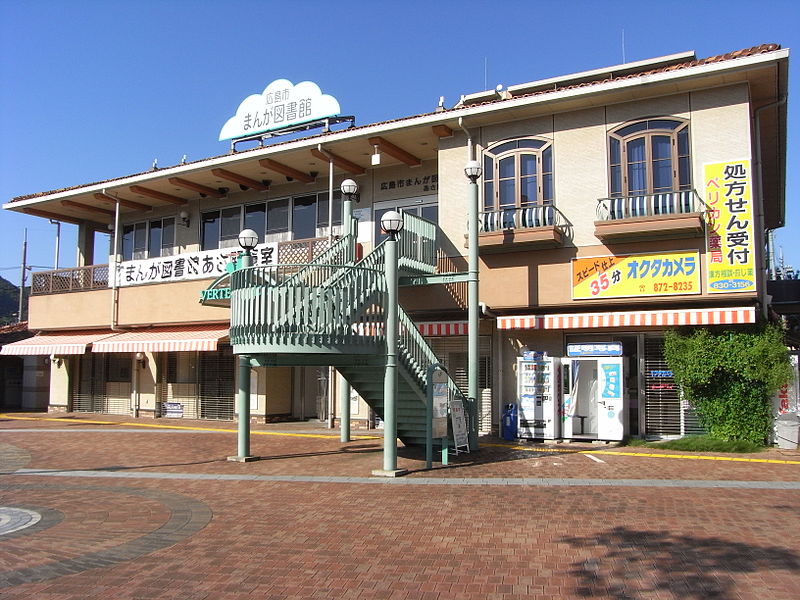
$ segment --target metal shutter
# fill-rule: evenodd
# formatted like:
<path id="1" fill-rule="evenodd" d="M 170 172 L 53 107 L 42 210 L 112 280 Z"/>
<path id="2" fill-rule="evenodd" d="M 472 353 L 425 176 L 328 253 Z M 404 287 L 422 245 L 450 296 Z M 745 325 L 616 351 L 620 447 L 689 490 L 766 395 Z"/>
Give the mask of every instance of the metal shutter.
<path id="1" fill-rule="evenodd" d="M 129 414 L 131 389 L 130 374 L 130 368 L 131 356 L 126 354 L 86 353 L 77 358 L 75 365 L 77 376 L 73 378 L 72 401 L 72 410 L 79 412 L 90 412 L 108 414 Z M 118 374 L 120 370 L 129 377 L 127 381 L 108 381 L 110 370 Z M 127 362 L 127 370 L 123 369 Z"/>
<path id="2" fill-rule="evenodd" d="M 645 337 L 644 343 L 645 347 L 645 435 L 649 437 L 678 437 L 683 435 L 704 433 L 696 414 L 687 403 L 681 400 L 678 388 L 666 363 L 663 352 L 664 345 L 663 338 Z"/>
<path id="3" fill-rule="evenodd" d="M 198 382 L 199 388 L 200 418 L 214 420 L 234 420 L 235 383 L 234 379 L 235 361 L 231 346 L 223 345 L 215 352 L 199 352 Z"/>

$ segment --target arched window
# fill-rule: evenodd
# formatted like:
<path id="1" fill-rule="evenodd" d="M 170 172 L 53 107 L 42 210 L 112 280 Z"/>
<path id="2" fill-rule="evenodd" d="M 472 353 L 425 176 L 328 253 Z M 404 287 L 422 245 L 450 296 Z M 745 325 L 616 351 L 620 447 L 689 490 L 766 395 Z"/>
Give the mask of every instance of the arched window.
<path id="1" fill-rule="evenodd" d="M 553 204 L 553 170 L 552 143 L 545 140 L 529 138 L 522 138 L 500 143 L 485 150 L 483 171 L 484 183 L 484 211 L 532 207 Z"/>
<path id="2" fill-rule="evenodd" d="M 610 196 L 614 198 L 660 194 L 691 189 L 689 138 L 689 130 L 688 123 L 679 119 L 665 118 L 652 118 L 624 125 L 609 134 L 610 182 Z"/>

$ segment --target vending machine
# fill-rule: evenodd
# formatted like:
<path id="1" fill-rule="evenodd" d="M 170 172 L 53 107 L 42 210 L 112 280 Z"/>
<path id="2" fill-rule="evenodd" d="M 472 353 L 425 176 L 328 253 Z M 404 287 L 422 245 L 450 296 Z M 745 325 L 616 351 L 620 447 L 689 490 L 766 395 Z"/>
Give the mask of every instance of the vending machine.
<path id="1" fill-rule="evenodd" d="M 588 344 L 567 344 L 567 357 L 562 359 L 564 389 L 560 412 L 562 437 L 568 439 L 579 439 L 617 441 L 623 439 L 627 432 L 627 402 L 625 388 L 626 360 L 622 355 L 622 348 L 620 343 L 592 343 Z"/>
<path id="2" fill-rule="evenodd" d="M 546 353 L 538 352 L 526 352 L 517 359 L 518 433 L 519 438 L 558 439 L 560 432 L 559 416 L 561 381 L 561 358 L 548 357 Z"/>

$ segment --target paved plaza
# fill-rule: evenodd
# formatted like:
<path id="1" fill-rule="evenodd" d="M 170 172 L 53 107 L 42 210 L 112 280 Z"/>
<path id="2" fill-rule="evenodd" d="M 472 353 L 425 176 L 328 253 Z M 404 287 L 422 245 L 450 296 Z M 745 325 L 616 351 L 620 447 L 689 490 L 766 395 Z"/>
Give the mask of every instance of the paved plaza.
<path id="1" fill-rule="evenodd" d="M 774 449 L 755 455 L 707 455 L 601 445 L 516 444 L 483 437 L 480 453 L 450 456 L 450 465 L 425 471 L 424 451 L 399 447 L 399 466 L 410 472 L 397 480 L 370 476 L 382 466 L 382 439 L 372 431 L 354 431 L 354 441 L 341 444 L 338 433 L 313 422 L 253 426 L 251 452 L 260 459 L 249 464 L 226 461 L 237 449 L 235 424 L 177 420 L 142 421 L 104 415 L 13 414 L 0 415 L 0 598 L 107 599 L 357 598 L 362 599 L 712 598 L 795 599 L 800 586 L 800 452 Z"/>

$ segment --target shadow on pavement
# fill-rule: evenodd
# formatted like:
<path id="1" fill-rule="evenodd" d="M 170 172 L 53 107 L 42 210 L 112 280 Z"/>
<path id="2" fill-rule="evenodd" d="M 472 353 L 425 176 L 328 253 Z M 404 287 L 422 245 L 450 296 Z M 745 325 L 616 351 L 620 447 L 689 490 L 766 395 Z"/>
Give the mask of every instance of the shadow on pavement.
<path id="1" fill-rule="evenodd" d="M 672 597 L 698 599 L 735 597 L 736 582 L 733 575 L 767 571 L 786 570 L 796 574 L 800 568 L 800 557 L 794 552 L 775 546 L 761 546 L 736 542 L 714 537 L 703 538 L 655 531 L 639 531 L 623 527 L 617 527 L 604 533 L 583 537 L 574 537 L 563 540 L 578 549 L 597 549 L 597 557 L 573 563 L 570 573 L 578 578 L 576 593 L 582 597 L 608 596 L 619 599 L 653 598 L 668 594 Z"/>

